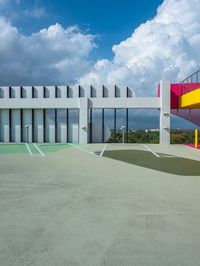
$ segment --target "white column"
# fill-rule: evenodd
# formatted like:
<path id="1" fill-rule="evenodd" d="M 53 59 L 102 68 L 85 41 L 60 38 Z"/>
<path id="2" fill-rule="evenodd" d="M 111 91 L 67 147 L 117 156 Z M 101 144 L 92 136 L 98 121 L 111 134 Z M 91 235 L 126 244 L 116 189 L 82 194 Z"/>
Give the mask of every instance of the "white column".
<path id="1" fill-rule="evenodd" d="M 59 86 L 58 89 L 58 97 L 63 98 L 67 98 L 67 86 Z"/>
<path id="2" fill-rule="evenodd" d="M 22 92 L 22 97 L 25 98 L 30 98 L 31 100 L 32 96 L 32 87 L 30 86 L 24 86 Z"/>
<path id="3" fill-rule="evenodd" d="M 102 98 L 103 94 L 103 86 L 97 86 L 99 87 L 95 87 L 96 91 L 96 97 L 98 98 Z"/>
<path id="4" fill-rule="evenodd" d="M 4 142 L 9 142 L 10 138 L 9 123 L 9 110 L 7 109 L 1 109 L 1 120 L 0 118 L 1 124 L 0 122 L 1 128 L 1 141 Z"/>
<path id="5" fill-rule="evenodd" d="M 88 134 L 89 130 L 88 125 L 88 98 L 79 98 L 79 143 L 82 144 L 87 144 L 88 142 Z"/>
<path id="6" fill-rule="evenodd" d="M 170 144 L 170 81 L 166 80 L 162 80 L 160 83 L 160 144 Z"/>
<path id="7" fill-rule="evenodd" d="M 71 89 L 73 93 L 73 97 L 72 95 L 73 98 L 78 98 L 79 96 L 79 88 L 76 84 L 75 86 L 70 86 Z"/>
<path id="8" fill-rule="evenodd" d="M 115 86 L 110 86 L 112 87 L 108 87 L 108 97 L 111 98 L 115 98 Z"/>
<path id="9" fill-rule="evenodd" d="M 36 86 L 34 87 L 35 93 L 34 92 L 35 98 L 45 98 L 43 97 L 44 95 L 44 87 L 42 86 Z"/>
<path id="10" fill-rule="evenodd" d="M 20 94 L 21 88 L 17 86 L 13 86 L 15 87 L 11 87 L 11 90 L 12 98 L 20 98 Z"/>
<path id="11" fill-rule="evenodd" d="M 45 88 L 47 91 L 48 98 L 55 98 L 55 86 L 46 86 Z"/>
<path id="12" fill-rule="evenodd" d="M 120 87 L 120 97 L 125 98 L 127 97 L 127 87 Z"/>
<path id="13" fill-rule="evenodd" d="M 5 86 L 4 86 L 2 87 L 1 88 L 1 97 L 4 98 L 9 98 L 9 87 Z"/>

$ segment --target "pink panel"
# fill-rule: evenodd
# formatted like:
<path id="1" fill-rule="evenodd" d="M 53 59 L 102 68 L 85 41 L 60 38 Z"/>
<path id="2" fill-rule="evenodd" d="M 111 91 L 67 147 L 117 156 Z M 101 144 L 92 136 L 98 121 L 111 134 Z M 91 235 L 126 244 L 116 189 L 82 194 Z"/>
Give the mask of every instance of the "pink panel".
<path id="1" fill-rule="evenodd" d="M 188 120 L 197 125 L 200 126 L 200 109 L 179 109 L 179 97 L 198 88 L 200 88 L 200 83 L 184 83 L 182 84 L 171 84 L 171 113 L 175 115 L 179 116 L 187 120 Z M 160 83 L 158 86 L 158 97 L 160 97 Z"/>

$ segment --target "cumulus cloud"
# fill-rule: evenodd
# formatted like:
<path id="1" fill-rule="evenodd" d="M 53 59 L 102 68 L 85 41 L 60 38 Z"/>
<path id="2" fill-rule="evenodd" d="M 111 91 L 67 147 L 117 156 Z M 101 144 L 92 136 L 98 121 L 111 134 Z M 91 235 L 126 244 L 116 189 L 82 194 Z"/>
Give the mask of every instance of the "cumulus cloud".
<path id="1" fill-rule="evenodd" d="M 127 85 L 134 88 L 137 95 L 155 95 L 157 84 L 160 79 L 169 79 L 176 82 L 181 80 L 191 72 L 195 70 L 199 67 L 200 57 L 200 18 L 199 14 L 200 4 L 200 0 L 165 0 L 162 5 L 158 8 L 156 16 L 152 19 L 141 25 L 136 29 L 130 37 L 112 48 L 114 55 L 112 60 L 103 59 L 96 62 L 91 70 L 87 74 L 80 78 L 79 82 L 83 84 L 110 84 Z"/>
<path id="2" fill-rule="evenodd" d="M 158 8 L 156 16 L 138 27 L 129 38 L 112 47 L 113 55 L 113 60 L 104 59 L 99 60 L 94 64 L 91 63 L 90 54 L 95 47 L 95 36 L 81 31 L 77 26 L 63 28 L 60 24 L 56 24 L 32 34 L 28 36 L 21 33 L 19 29 L 15 27 L 9 22 L 0 16 L 0 60 L 1 64 L 0 77 L 0 85 L 6 85 L 11 84 L 15 85 L 26 84 L 67 84 L 74 83 L 100 85 L 115 85 L 128 86 L 135 89 L 137 95 L 155 95 L 157 84 L 159 80 L 165 78 L 176 82 L 181 80 L 191 72 L 199 68 L 200 56 L 200 17 L 198 13 L 200 6 L 200 0 L 164 0 L 163 4 Z M 44 8 L 35 10 L 34 16 L 39 17 L 45 15 Z M 11 0 L 0 0 L 0 7 L 11 2 Z M 20 0 L 12 0 L 17 3 Z"/>
<path id="3" fill-rule="evenodd" d="M 94 41 L 94 36 L 89 34 L 82 33 L 79 28 L 75 26 L 64 29 L 61 25 L 57 24 L 51 26 L 29 36 L 24 35 L 16 28 L 2 18 L 0 18 L 0 60 L 1 64 L 0 73 L 0 81 L 1 85 L 14 84 L 14 85 L 27 84 L 64 84 L 67 82 L 74 82 L 82 75 L 89 71 L 90 65 L 88 59 L 88 55 L 95 46 Z"/>

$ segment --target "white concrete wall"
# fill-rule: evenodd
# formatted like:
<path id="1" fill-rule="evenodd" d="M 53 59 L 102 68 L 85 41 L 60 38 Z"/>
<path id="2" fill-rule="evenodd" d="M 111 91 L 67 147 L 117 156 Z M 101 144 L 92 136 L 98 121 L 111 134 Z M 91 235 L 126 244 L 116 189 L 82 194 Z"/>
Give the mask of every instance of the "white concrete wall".
<path id="1" fill-rule="evenodd" d="M 9 87 L 3 86 L 1 87 L 0 88 L 0 98 L 6 98 L 4 99 L 9 98 Z"/>
<path id="2" fill-rule="evenodd" d="M 127 97 L 127 87 L 124 87 L 120 88 L 120 97 L 125 98 Z"/>
<path id="3" fill-rule="evenodd" d="M 30 98 L 28 99 L 32 98 L 32 87 L 30 86 L 25 86 L 23 87 L 22 88 L 22 97 L 25 98 Z"/>
<path id="4" fill-rule="evenodd" d="M 58 98 L 67 98 L 67 86 L 57 86 L 57 90 Z"/>
<path id="5" fill-rule="evenodd" d="M 40 99 L 44 98 L 44 93 L 47 99 L 48 98 L 55 98 L 56 92 L 56 87 L 54 86 L 22 86 L 22 98 L 32 98 L 32 89 L 33 87 L 34 94 L 34 98 L 40 98 Z M 74 85 L 72 86 L 68 86 L 68 89 L 67 88 L 67 86 L 57 86 L 57 94 L 58 98 L 67 98 L 67 89 L 68 91 L 69 98 L 78 98 L 79 96 L 79 87 L 78 85 Z M 115 90 L 116 92 L 116 97 L 120 97 L 122 98 L 127 97 L 127 87 L 122 87 L 110 85 L 104 85 L 105 90 L 105 97 L 114 98 L 115 96 Z M 83 97 L 90 98 L 91 96 L 91 87 L 90 85 L 86 85 L 84 86 L 80 86 L 80 96 Z M 103 86 L 92 86 L 93 94 L 93 98 L 101 98 L 103 95 Z M 15 98 L 19 99 L 21 95 L 21 87 L 19 86 L 12 86 L 11 89 L 11 98 Z M 7 86 L 4 86 L 0 87 L 0 98 L 5 98 L 3 99 L 9 98 L 9 87 Z M 131 97 L 131 89 L 129 89 L 129 97 Z"/>
<path id="6" fill-rule="evenodd" d="M 45 86 L 45 89 L 47 98 L 55 98 L 55 86 Z"/>
<path id="7" fill-rule="evenodd" d="M 86 98 L 79 98 L 79 142 L 82 144 L 88 143 L 89 130 L 88 123 L 88 99 Z"/>
<path id="8" fill-rule="evenodd" d="M 84 89 L 81 85 L 82 90 L 84 90 L 84 97 L 90 98 L 91 96 L 91 86 L 84 86 Z"/>
<path id="9" fill-rule="evenodd" d="M 18 142 L 21 141 L 21 133 L 22 135 L 22 141 L 26 141 L 26 133 L 25 124 L 32 124 L 32 109 L 34 109 L 34 141 L 39 142 L 44 142 L 44 118 L 43 120 L 44 110 L 46 110 L 45 119 L 45 135 L 46 141 L 54 143 L 57 135 L 57 142 L 67 142 L 67 133 L 69 130 L 69 140 L 76 142 L 78 137 L 81 144 L 88 142 L 89 129 L 88 124 L 88 108 L 161 108 L 161 115 L 160 119 L 161 123 L 161 142 L 168 142 L 168 137 L 166 128 L 170 128 L 169 119 L 163 114 L 169 111 L 169 91 L 163 90 L 161 98 L 156 97 L 142 98 L 127 98 L 127 87 L 121 87 L 105 85 L 104 94 L 105 99 L 103 96 L 103 86 L 96 87 L 92 86 L 92 98 L 91 95 L 91 86 L 80 86 L 80 99 L 79 96 L 79 86 L 57 86 L 57 95 L 55 86 L 46 86 L 44 91 L 44 86 L 34 86 L 34 95 L 32 95 L 32 87 L 28 86 L 18 87 L 11 87 L 11 99 L 9 99 L 9 87 L 0 87 L 0 140 L 5 142 L 10 140 L 9 131 L 9 109 L 12 109 L 11 137 L 12 141 Z M 66 121 L 60 122 L 57 123 L 57 130 L 55 133 L 55 115 L 53 119 L 47 115 L 48 109 L 59 109 L 65 109 L 79 108 L 79 122 L 80 126 L 74 125 L 69 129 L 67 129 Z M 30 126 L 29 131 L 29 140 L 32 141 L 32 130 Z M 163 81 L 161 87 L 167 87 L 169 84 Z M 134 96 L 129 88 L 128 97 Z M 22 121 L 20 120 L 21 116 L 20 109 L 22 109 Z M 21 93 L 22 91 L 22 99 L 20 99 Z M 74 131 L 75 136 L 71 136 Z M 99 134 L 99 138 L 103 138 Z M 21 127 L 21 122 L 22 122 L 22 130 Z"/>
<path id="10" fill-rule="evenodd" d="M 44 87 L 42 86 L 34 86 L 34 98 L 44 98 Z"/>
<path id="11" fill-rule="evenodd" d="M 70 88 L 72 91 L 72 97 L 74 98 L 78 98 L 79 94 L 79 90 L 78 86 L 70 86 Z"/>
<path id="12" fill-rule="evenodd" d="M 115 98 L 115 86 L 111 86 L 113 87 L 107 87 L 109 88 L 108 91 L 108 97 L 111 98 Z"/>
<path id="13" fill-rule="evenodd" d="M 94 88 L 96 91 L 96 97 L 98 98 L 102 98 L 103 96 L 103 86 L 97 86 L 99 87 L 94 86 Z"/>

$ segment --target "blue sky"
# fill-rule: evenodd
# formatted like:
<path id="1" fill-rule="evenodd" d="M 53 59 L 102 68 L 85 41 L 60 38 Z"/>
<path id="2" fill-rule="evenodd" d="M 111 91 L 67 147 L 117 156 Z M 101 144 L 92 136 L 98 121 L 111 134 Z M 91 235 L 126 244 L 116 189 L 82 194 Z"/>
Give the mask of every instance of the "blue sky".
<path id="1" fill-rule="evenodd" d="M 97 36 L 97 49 L 94 50 L 92 56 L 96 59 L 103 58 L 105 57 L 111 59 L 112 57 L 112 46 L 115 44 L 120 42 L 130 36 L 134 30 L 136 28 L 142 23 L 154 17 L 156 14 L 157 7 L 164 1 L 160 0 L 146 0 L 134 1 L 128 0 L 120 1 L 108 0 L 110 1 L 103 0 L 99 1 L 89 0 L 81 1 L 83 0 L 37 0 L 39 1 L 31 0 L 21 0 L 20 3 L 14 3 L 15 12 L 19 14 L 13 19 L 15 24 L 23 33 L 28 34 L 39 31 L 41 28 L 45 28 L 58 22 L 64 27 L 67 27 L 73 25 L 78 25 L 81 30 L 88 31 Z M 23 12 L 27 13 L 27 10 L 31 11 L 38 10 L 38 16 L 32 17 L 28 15 L 24 16 Z"/>
<path id="2" fill-rule="evenodd" d="M 72 85 L 83 84 L 97 86 L 112 86 L 129 87 L 135 91 L 136 96 L 156 96 L 158 83 L 162 79 L 168 79 L 173 83 L 177 83 L 193 72 L 200 68 L 200 18 L 199 14 L 200 6 L 200 0 L 144 0 L 136 1 L 126 0 L 122 1 L 62 0 L 57 1 L 39 0 L 0 0 L 0 59 L 1 63 L 0 80 L 0 85 Z"/>

